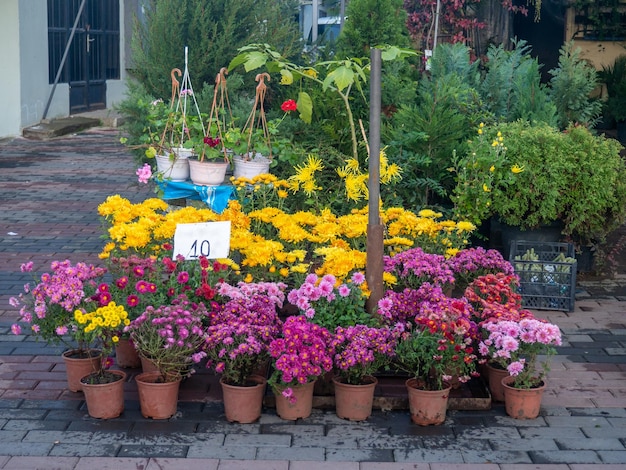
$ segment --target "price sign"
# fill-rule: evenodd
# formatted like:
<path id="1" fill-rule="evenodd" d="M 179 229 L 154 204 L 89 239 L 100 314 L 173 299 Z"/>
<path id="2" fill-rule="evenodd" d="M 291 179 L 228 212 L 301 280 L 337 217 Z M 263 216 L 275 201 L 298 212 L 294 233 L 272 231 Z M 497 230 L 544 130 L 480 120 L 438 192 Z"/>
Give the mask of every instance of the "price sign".
<path id="1" fill-rule="evenodd" d="M 187 224 L 177 224 L 174 239 L 174 250 L 173 257 L 181 255 L 187 260 L 194 260 L 202 256 L 212 259 L 221 258 L 225 258 L 229 257 L 231 221 L 221 221 L 219 222 L 193 223 Z"/>

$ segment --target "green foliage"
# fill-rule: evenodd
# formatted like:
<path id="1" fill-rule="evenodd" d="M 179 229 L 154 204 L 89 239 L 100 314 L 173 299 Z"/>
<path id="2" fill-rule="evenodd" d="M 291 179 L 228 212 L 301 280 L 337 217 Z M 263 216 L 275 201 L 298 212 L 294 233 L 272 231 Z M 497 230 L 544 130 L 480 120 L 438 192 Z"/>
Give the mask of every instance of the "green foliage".
<path id="1" fill-rule="evenodd" d="M 626 55 L 622 55 L 617 58 L 612 66 L 604 67 L 600 74 L 600 78 L 606 86 L 608 96 L 607 105 L 607 109 L 610 115 L 618 121 L 626 121 Z"/>
<path id="2" fill-rule="evenodd" d="M 406 25 L 407 15 L 404 9 L 402 0 L 351 0 L 347 5 L 346 14 L 347 18 L 337 42 L 336 54 L 337 58 L 369 56 L 369 48 L 385 44 L 390 44 L 400 47 L 409 47 L 410 43 Z"/>
<path id="3" fill-rule="evenodd" d="M 146 15 L 144 22 L 136 21 L 132 43 L 133 60 L 132 73 L 152 95 L 163 98 L 168 97 L 171 89 L 170 70 L 176 67 L 184 69 L 184 46 L 189 48 L 189 70 L 196 87 L 201 88 L 204 83 L 212 84 L 220 68 L 227 65 L 226 61 L 235 56 L 238 48 L 250 42 L 270 40 L 289 55 L 299 47 L 299 34 L 293 16 L 297 10 L 297 3 L 293 0 L 283 0 L 266 3 L 260 3 L 255 0 L 190 0 L 183 2 L 172 2 L 168 0 L 147 0 L 145 9 Z"/>
<path id="4" fill-rule="evenodd" d="M 583 243 L 602 241 L 607 234 L 622 223 L 626 216 L 626 167 L 619 154 L 621 146 L 615 140 L 593 135 L 586 128 L 570 126 L 564 133 L 546 124 L 518 121 L 485 128 L 488 143 L 500 130 L 506 151 L 499 159 L 476 161 L 477 150 L 472 148 L 457 164 L 458 180 L 455 196 L 456 209 L 460 216 L 478 222 L 496 214 L 504 223 L 526 230 L 561 220 L 564 224 L 563 234 Z M 487 178 L 501 169 L 505 172 L 514 165 L 523 170 L 512 178 Z M 493 172 L 488 167 L 491 161 L 495 168 Z"/>
<path id="5" fill-rule="evenodd" d="M 502 45 L 490 47 L 487 53 L 486 72 L 480 87 L 480 92 L 487 109 L 500 121 L 510 122 L 519 119 L 545 122 L 552 125 L 556 124 L 555 108 L 554 104 L 550 102 L 547 89 L 541 83 L 538 62 L 530 56 L 530 48 L 525 41 L 521 40 L 516 42 L 513 50 L 507 52 Z"/>
<path id="6" fill-rule="evenodd" d="M 559 64 L 557 68 L 549 71 L 552 76 L 550 83 L 550 95 L 557 109 L 558 124 L 561 129 L 565 128 L 571 123 L 578 123 L 590 127 L 594 127 L 601 113 L 602 104 L 599 100 L 591 98 L 591 94 L 598 85 L 598 79 L 596 71 L 593 67 L 580 58 L 581 48 L 574 48 L 572 40 L 563 46 L 560 51 Z"/>
<path id="7" fill-rule="evenodd" d="M 623 224 L 626 218 L 626 165 L 620 154 L 621 146 L 617 140 L 593 135 L 585 127 L 571 127 L 567 130 L 566 139 L 569 145 L 565 148 L 573 162 L 573 171 L 570 175 L 569 189 L 562 194 L 565 206 L 564 214 L 565 234 L 574 236 L 576 240 L 584 244 L 592 242 L 603 242 L 606 235 Z"/>
<path id="8" fill-rule="evenodd" d="M 476 120 L 482 116 L 482 104 L 476 90 L 469 85 L 468 77 L 475 76 L 476 67 L 466 62 L 467 67 L 453 65 L 462 46 L 446 46 L 441 47 L 443 53 L 439 55 L 440 47 L 435 55 L 432 74 L 423 76 L 417 91 L 417 103 L 402 105 L 392 119 L 389 133 L 391 137 L 390 154 L 403 170 L 403 182 L 401 187 L 396 187 L 396 191 L 408 207 L 429 205 L 445 199 L 455 184 L 454 177 L 449 170 L 454 152 L 460 148 L 460 143 L 468 138 Z"/>

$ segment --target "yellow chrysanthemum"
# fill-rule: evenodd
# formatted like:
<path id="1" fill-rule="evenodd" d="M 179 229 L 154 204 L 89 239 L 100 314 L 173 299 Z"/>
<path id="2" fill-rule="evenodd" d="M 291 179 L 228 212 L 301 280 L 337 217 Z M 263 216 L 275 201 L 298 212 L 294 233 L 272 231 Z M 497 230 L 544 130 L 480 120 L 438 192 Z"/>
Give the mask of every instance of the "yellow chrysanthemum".
<path id="1" fill-rule="evenodd" d="M 511 172 L 515 174 L 518 174 L 524 171 L 524 167 L 523 165 L 521 166 L 517 164 L 514 164 L 511 168 Z"/>

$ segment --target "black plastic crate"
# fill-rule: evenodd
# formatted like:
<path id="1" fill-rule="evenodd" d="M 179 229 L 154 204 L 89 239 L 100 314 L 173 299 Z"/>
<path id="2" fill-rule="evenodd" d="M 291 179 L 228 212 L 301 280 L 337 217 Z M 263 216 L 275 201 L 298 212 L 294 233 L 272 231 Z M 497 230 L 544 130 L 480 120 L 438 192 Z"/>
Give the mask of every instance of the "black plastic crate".
<path id="1" fill-rule="evenodd" d="M 509 260 L 520 279 L 520 292 L 522 296 L 522 306 L 528 309 L 574 311 L 577 264 L 573 245 L 569 243 L 561 243 L 512 240 Z"/>

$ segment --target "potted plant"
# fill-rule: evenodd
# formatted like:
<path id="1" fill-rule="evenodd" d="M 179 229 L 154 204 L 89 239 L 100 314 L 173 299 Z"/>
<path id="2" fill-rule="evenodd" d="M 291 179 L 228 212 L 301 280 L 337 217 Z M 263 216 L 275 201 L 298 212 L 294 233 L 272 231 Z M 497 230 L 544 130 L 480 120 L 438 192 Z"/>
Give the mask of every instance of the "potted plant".
<path id="1" fill-rule="evenodd" d="M 79 379 L 97 368 L 100 361 L 101 351 L 95 350 L 89 340 L 82 335 L 80 330 L 75 329 L 73 314 L 79 308 L 90 310 L 98 305 L 92 297 L 107 269 L 80 262 L 73 265 L 69 260 L 51 262 L 50 269 L 35 280 L 36 284 L 27 284 L 20 296 L 10 298 L 11 305 L 20 308 L 20 317 L 17 324 L 12 325 L 11 331 L 16 335 L 21 333 L 20 321 L 29 326 L 35 336 L 44 340 L 65 344 L 69 349 L 63 353 L 63 359 L 66 365 L 69 390 L 75 392 L 83 390 Z M 22 272 L 33 272 L 33 262 L 28 262 L 21 265 Z"/>
<path id="2" fill-rule="evenodd" d="M 117 417 L 124 411 L 124 385 L 126 373 L 119 370 L 108 370 L 108 366 L 113 362 L 109 356 L 113 349 L 114 344 L 119 341 L 119 332 L 130 323 L 128 315 L 123 306 L 118 306 L 113 301 L 90 312 L 86 312 L 79 310 L 74 311 L 75 330 L 91 343 L 96 344 L 102 353 L 98 366 L 95 370 L 81 378 L 82 387 L 90 417 L 108 419 Z"/>
<path id="3" fill-rule="evenodd" d="M 169 304 L 156 307 L 148 306 L 144 313 L 131 322 L 124 330 L 128 333 L 142 359 L 153 365 L 154 372 L 144 372 L 136 376 L 142 415 L 156 419 L 167 419 L 176 413 L 179 385 L 183 377 L 191 375 L 193 364 L 201 361 L 207 354 L 199 349 L 204 341 L 205 336 L 203 324 L 208 315 L 206 308 L 202 303 L 196 304 L 189 301 L 185 296 L 181 295 Z"/>
<path id="4" fill-rule="evenodd" d="M 504 224 L 502 231 L 503 254 L 508 258 L 508 241 L 513 239 L 558 241 L 561 235 L 572 237 L 579 244 L 600 243 L 610 231 L 623 222 L 626 212 L 626 166 L 619 155 L 620 147 L 615 140 L 593 135 L 583 126 L 570 126 L 563 132 L 546 124 L 517 121 L 479 128 L 484 139 L 476 139 L 469 144 L 469 151 L 456 164 L 457 184 L 453 198 L 457 216 L 466 218 L 478 225 L 489 217 L 495 217 L 499 224 Z M 556 226 L 555 239 L 547 239 L 543 227 Z M 509 234 L 504 229 L 510 227 L 518 230 Z M 538 234 L 528 233 L 538 229 L 543 231 Z"/>
<path id="5" fill-rule="evenodd" d="M 490 322 L 483 324 L 484 337 L 479 346 L 480 353 L 505 366 L 510 376 L 503 379 L 505 408 L 508 415 L 518 419 L 535 419 L 539 414 L 542 395 L 545 388 L 545 377 L 549 369 L 549 356 L 556 353 L 555 346 L 561 346 L 561 334 L 558 326 L 547 322 L 532 318 L 524 318 L 518 321 L 507 320 Z M 519 400 L 520 396 L 527 399 Z"/>
<path id="6" fill-rule="evenodd" d="M 390 291 L 378 302 L 378 311 L 388 325 L 404 325 L 405 330 L 399 338 L 393 363 L 396 368 L 409 374 L 410 378 L 406 382 L 411 418 L 414 423 L 421 425 L 440 424 L 445 421 L 447 404 L 453 378 L 462 383 L 468 381 L 474 373 L 476 357 L 472 344 L 476 338 L 477 328 L 471 317 L 472 308 L 466 300 L 447 297 L 439 287 L 426 283 L 416 290 L 406 289 L 401 293 Z"/>
<path id="7" fill-rule="evenodd" d="M 236 287 L 222 282 L 219 287 L 219 297 L 227 300 L 222 303 L 214 301 L 203 347 L 208 359 L 207 366 L 212 368 L 221 375 L 220 382 L 222 389 L 226 419 L 231 422 L 248 423 L 254 422 L 260 417 L 266 382 L 266 371 L 262 370 L 269 360 L 268 345 L 279 335 L 281 322 L 275 309 L 282 307 L 284 284 L 268 283 L 241 283 Z"/>
<path id="8" fill-rule="evenodd" d="M 613 65 L 604 67 L 600 72 L 600 78 L 606 86 L 607 92 L 606 108 L 610 116 L 615 120 L 617 128 L 617 137 L 620 142 L 626 145 L 626 55 L 622 55 L 616 58 Z"/>
<path id="9" fill-rule="evenodd" d="M 396 331 L 385 327 L 380 328 L 370 327 L 366 325 L 356 325 L 347 327 L 337 326 L 331 346 L 335 349 L 334 362 L 335 377 L 333 379 L 334 386 L 336 415 L 341 418 L 357 421 L 366 420 L 371 414 L 375 388 L 378 382 L 373 374 L 387 366 L 395 355 L 395 348 L 397 337 Z"/>
<path id="10" fill-rule="evenodd" d="M 283 323 L 279 337 L 270 342 L 269 353 L 272 361 L 273 371 L 268 381 L 274 393 L 276 400 L 276 412 L 282 418 L 288 420 L 294 420 L 308 417 L 312 411 L 313 387 L 316 380 L 325 373 L 332 370 L 333 362 L 332 335 L 327 329 L 309 321 L 305 316 L 289 316 Z"/>

